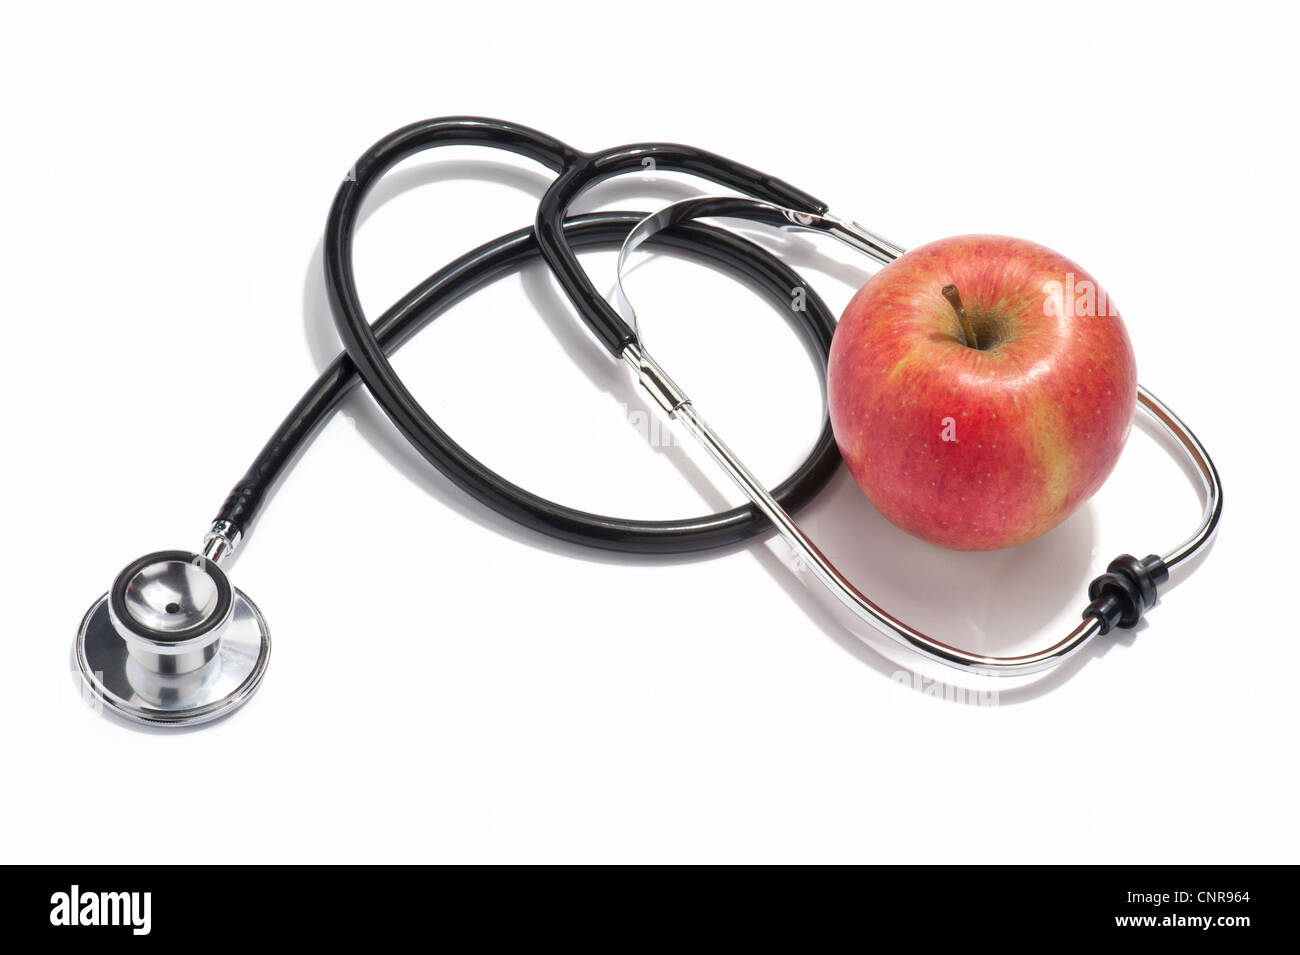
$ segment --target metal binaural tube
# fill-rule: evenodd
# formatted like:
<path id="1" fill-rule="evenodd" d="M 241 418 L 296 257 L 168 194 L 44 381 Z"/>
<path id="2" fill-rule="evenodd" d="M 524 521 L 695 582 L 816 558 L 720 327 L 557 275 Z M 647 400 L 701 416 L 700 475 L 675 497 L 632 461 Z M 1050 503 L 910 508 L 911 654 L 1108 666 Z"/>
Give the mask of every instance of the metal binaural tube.
<path id="1" fill-rule="evenodd" d="M 773 523 L 781 535 L 821 582 L 842 604 L 875 629 L 896 642 L 929 658 L 948 665 L 990 675 L 1025 675 L 1052 668 L 1072 656 L 1100 631 L 1100 624 L 1094 617 L 1083 621 L 1064 639 L 1042 650 L 1017 656 L 1003 657 L 974 653 L 946 644 L 919 631 L 894 617 L 863 594 L 826 558 L 784 509 L 774 501 L 764 487 L 702 418 L 688 401 L 678 408 L 674 416 L 706 449 L 715 460 Z"/>
<path id="2" fill-rule="evenodd" d="M 1223 492 L 1217 469 L 1196 435 L 1164 404 L 1145 388 L 1138 385 L 1138 404 L 1180 447 L 1196 469 L 1205 499 L 1201 523 L 1188 539 L 1162 557 L 1164 564 L 1171 568 L 1189 558 L 1204 548 L 1216 533 L 1223 506 Z"/>
<path id="3" fill-rule="evenodd" d="M 1011 656 L 995 656 L 971 652 L 939 641 L 898 620 L 863 594 L 832 564 L 695 409 L 694 405 L 638 341 L 627 346 L 622 356 L 644 386 L 671 418 L 681 423 L 758 508 L 825 587 L 858 618 L 898 644 L 946 665 L 987 675 L 1016 676 L 1036 673 L 1059 665 L 1082 649 L 1093 637 L 1109 629 L 1098 616 L 1088 615 L 1063 639 L 1038 651 Z M 692 218 L 711 216 L 741 216 L 792 228 L 825 232 L 886 264 L 904 253 L 902 249 L 851 222 L 830 216 L 816 217 L 753 200 L 708 197 L 677 202 L 646 218 L 629 235 L 619 256 L 616 302 L 624 319 L 636 329 L 636 314 L 624 292 L 622 278 L 630 253 L 656 232 Z M 1203 549 L 1214 536 L 1222 511 L 1222 486 L 1215 466 L 1196 435 L 1165 405 L 1139 384 L 1137 405 L 1173 439 L 1197 471 L 1205 498 L 1201 522 L 1191 537 L 1160 559 L 1170 569 Z"/>

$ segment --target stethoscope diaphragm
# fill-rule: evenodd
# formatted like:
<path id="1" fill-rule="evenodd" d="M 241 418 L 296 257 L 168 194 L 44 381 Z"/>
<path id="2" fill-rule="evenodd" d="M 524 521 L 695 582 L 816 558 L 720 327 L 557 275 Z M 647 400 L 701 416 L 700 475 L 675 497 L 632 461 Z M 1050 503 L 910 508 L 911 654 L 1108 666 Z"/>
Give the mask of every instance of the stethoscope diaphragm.
<path id="1" fill-rule="evenodd" d="M 265 674 L 270 652 L 269 630 L 259 610 L 245 594 L 232 587 L 224 571 L 214 561 L 202 555 L 176 550 L 147 554 L 122 569 L 112 586 L 84 616 L 73 651 L 90 700 L 129 720 L 141 723 L 172 726 L 208 722 L 229 714 L 249 699 Z"/>

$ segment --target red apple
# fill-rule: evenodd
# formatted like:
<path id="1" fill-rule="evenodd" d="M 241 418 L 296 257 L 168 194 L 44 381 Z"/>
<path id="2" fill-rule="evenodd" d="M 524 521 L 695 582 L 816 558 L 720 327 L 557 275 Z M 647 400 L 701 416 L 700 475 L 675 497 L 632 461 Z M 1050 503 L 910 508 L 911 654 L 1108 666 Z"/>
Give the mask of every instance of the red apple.
<path id="1" fill-rule="evenodd" d="M 1063 255 L 1028 241 L 1001 236 L 971 235 L 939 240 L 909 252 L 874 275 L 849 302 L 835 334 L 829 360 L 829 407 L 834 433 L 849 470 L 872 503 L 890 521 L 915 536 L 955 550 L 991 550 L 1023 543 L 1057 526 L 1098 489 L 1112 469 L 1128 437 L 1136 402 L 1136 363 L 1123 322 L 1104 291 L 1088 273 Z"/>

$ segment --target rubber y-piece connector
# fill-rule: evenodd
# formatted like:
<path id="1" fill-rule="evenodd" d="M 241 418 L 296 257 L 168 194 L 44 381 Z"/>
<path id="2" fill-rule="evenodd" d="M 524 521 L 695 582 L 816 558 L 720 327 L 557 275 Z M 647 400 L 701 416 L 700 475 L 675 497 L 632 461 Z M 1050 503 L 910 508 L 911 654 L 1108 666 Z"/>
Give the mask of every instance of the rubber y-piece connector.
<path id="1" fill-rule="evenodd" d="M 1107 572 L 1093 580 L 1089 585 L 1088 594 L 1092 602 L 1082 613 L 1083 619 L 1094 618 L 1101 624 L 1100 634 L 1104 635 L 1117 626 L 1126 629 L 1135 627 L 1145 611 L 1156 603 L 1158 586 L 1168 580 L 1168 568 L 1160 557 L 1152 554 L 1141 560 L 1124 553 L 1107 565 Z"/>

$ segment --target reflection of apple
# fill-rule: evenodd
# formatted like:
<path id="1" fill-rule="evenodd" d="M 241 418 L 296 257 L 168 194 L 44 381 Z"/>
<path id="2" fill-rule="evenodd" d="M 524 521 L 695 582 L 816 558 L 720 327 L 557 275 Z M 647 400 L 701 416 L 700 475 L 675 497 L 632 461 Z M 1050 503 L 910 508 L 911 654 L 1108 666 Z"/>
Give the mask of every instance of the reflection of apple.
<path id="1" fill-rule="evenodd" d="M 1056 526 L 1097 490 L 1112 469 L 1128 435 L 1136 403 L 1136 363 L 1121 319 L 1098 284 L 1079 266 L 1047 248 L 1015 238 L 976 235 L 942 239 L 909 252 L 874 275 L 851 300 L 835 334 L 829 361 L 829 411 L 839 448 L 860 488 L 887 519 L 910 533 L 946 547 L 969 550 L 999 549 L 1028 541 Z"/>

